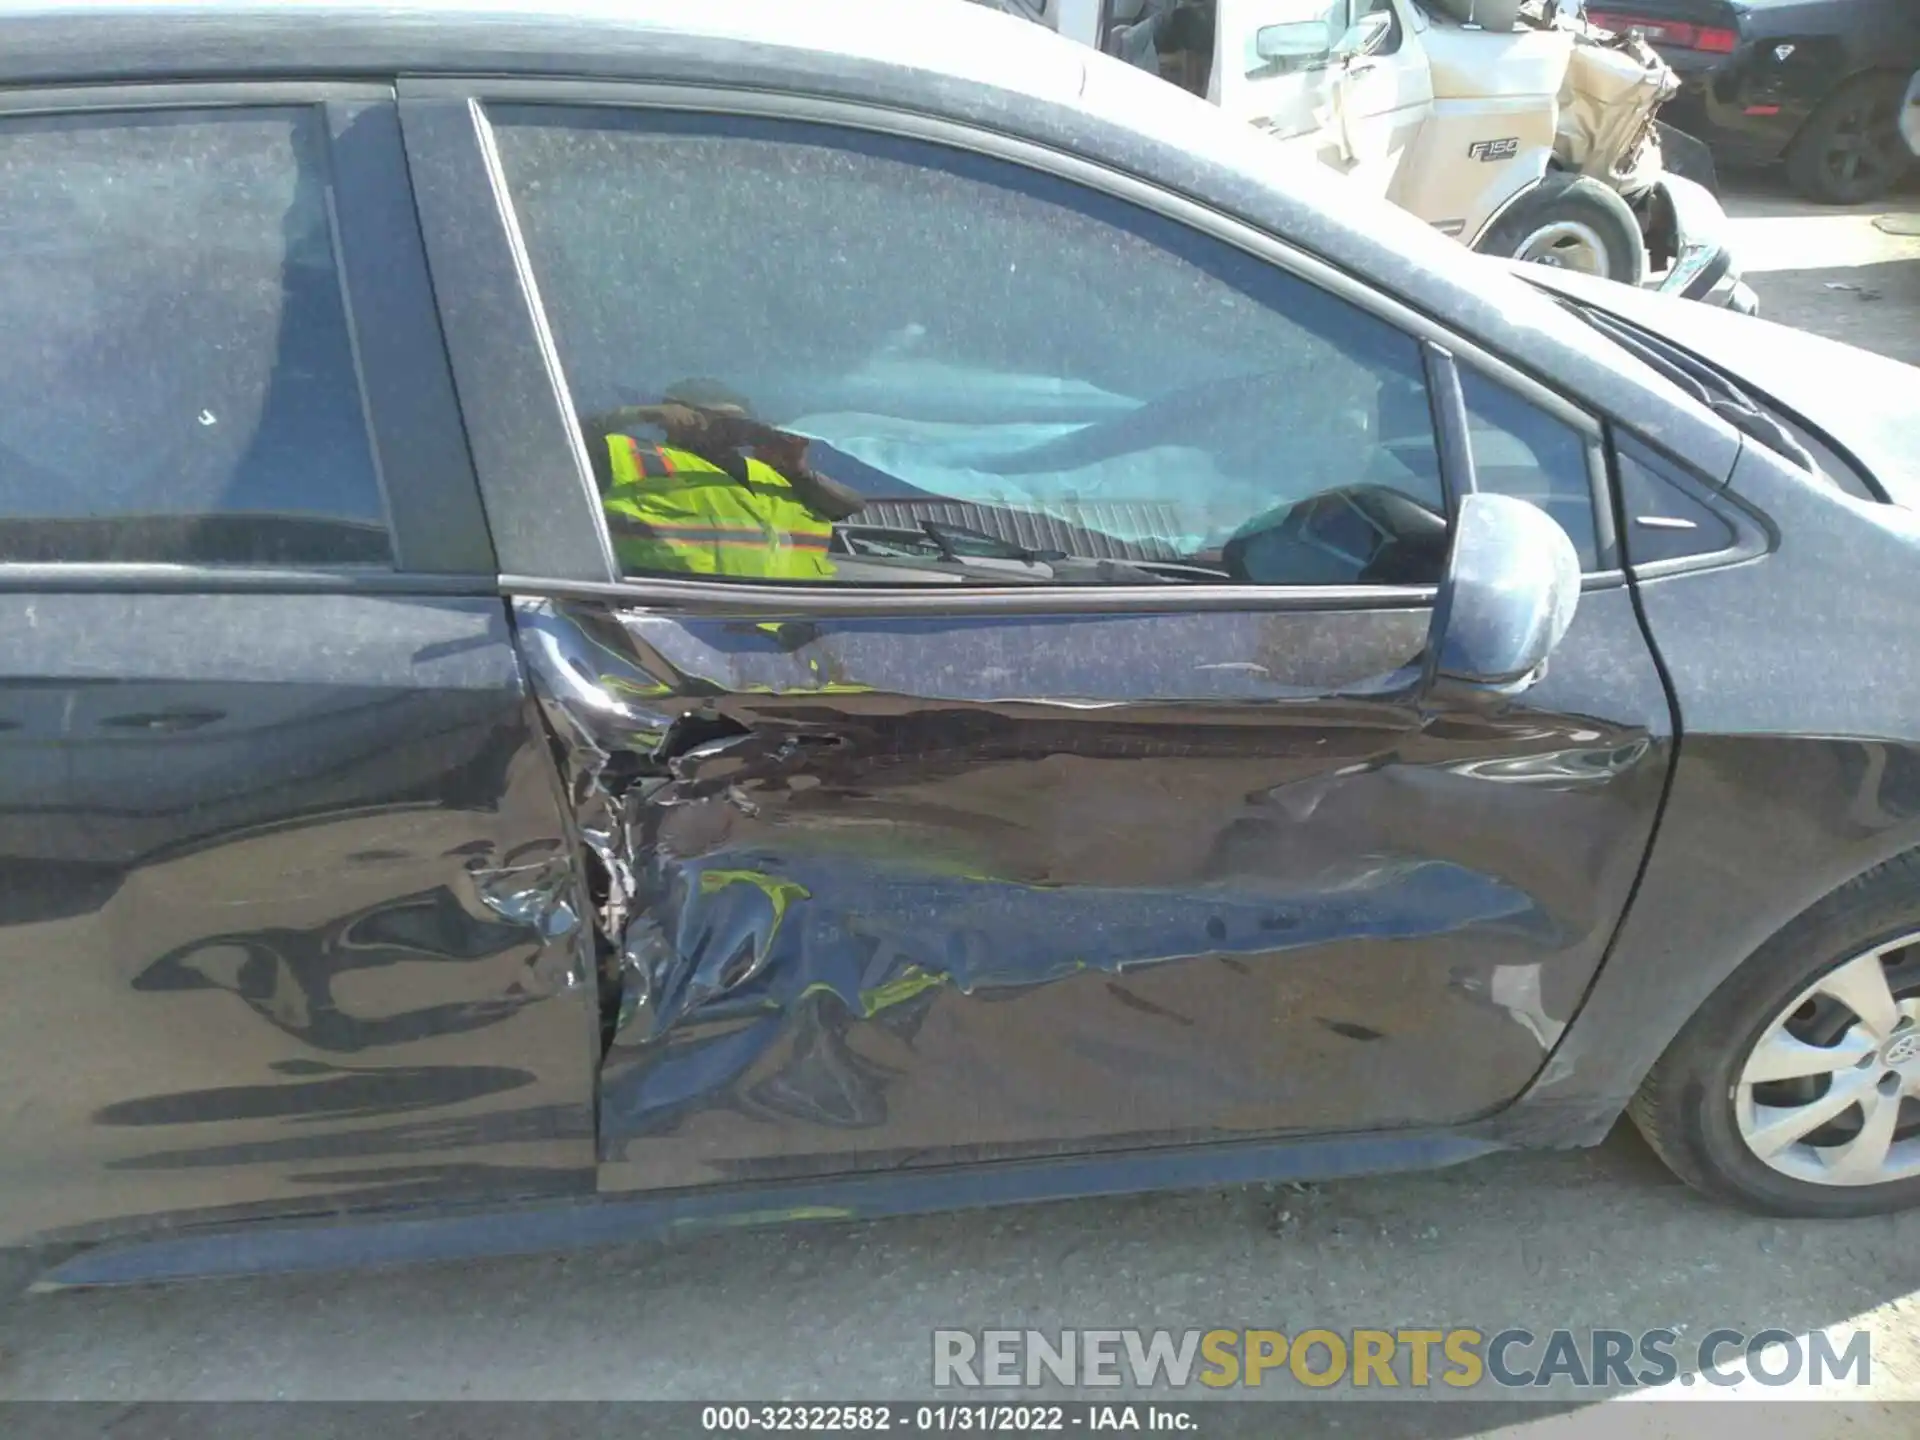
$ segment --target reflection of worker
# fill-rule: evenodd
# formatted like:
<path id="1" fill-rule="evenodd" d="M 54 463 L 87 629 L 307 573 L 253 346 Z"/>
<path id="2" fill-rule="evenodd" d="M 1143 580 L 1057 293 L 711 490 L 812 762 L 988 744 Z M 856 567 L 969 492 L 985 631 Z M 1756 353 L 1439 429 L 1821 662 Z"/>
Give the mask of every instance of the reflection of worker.
<path id="1" fill-rule="evenodd" d="M 1156 37 L 1161 77 L 1202 98 L 1207 97 L 1215 45 L 1215 25 L 1213 11 L 1198 6 L 1181 4 L 1168 14 Z"/>
<path id="2" fill-rule="evenodd" d="M 747 402 L 716 380 L 688 380 L 668 389 L 659 405 L 624 407 L 584 423 L 617 556 L 624 570 L 799 580 L 831 578 L 836 571 L 826 553 L 833 522 L 858 512 L 864 503 L 856 493 L 813 471 L 806 463 L 807 440 L 756 421 Z M 664 435 L 664 443 L 651 443 L 627 432 L 652 427 Z"/>
<path id="3" fill-rule="evenodd" d="M 1202 97 L 1206 96 L 1214 50 L 1214 15 L 1211 7 L 1171 0 L 1143 0 L 1128 11 L 1132 20 L 1121 19 L 1125 0 L 1115 6 L 1115 22 L 1109 31 L 1106 46 L 1108 52 Z"/>
<path id="4" fill-rule="evenodd" d="M 1166 15 L 1173 7 L 1174 0 L 1114 0 L 1109 28 L 1103 45 L 1106 51 L 1140 68 L 1158 73 L 1156 34 Z"/>

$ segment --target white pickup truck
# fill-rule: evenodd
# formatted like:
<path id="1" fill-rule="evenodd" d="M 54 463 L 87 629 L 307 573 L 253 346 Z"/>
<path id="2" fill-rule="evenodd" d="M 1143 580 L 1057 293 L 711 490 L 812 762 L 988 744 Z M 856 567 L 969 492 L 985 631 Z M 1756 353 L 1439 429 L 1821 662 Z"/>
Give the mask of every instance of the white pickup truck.
<path id="1" fill-rule="evenodd" d="M 981 0 L 1160 74 L 1263 130 L 1287 149 L 1344 172 L 1478 251 L 1555 265 L 1749 311 L 1755 306 L 1725 241 L 1725 215 L 1709 187 L 1674 170 L 1709 164 L 1703 147 L 1653 122 L 1656 110 L 1678 85 L 1670 70 L 1638 36 L 1614 36 L 1587 25 L 1574 4 L 1521 7 L 1517 0 Z"/>

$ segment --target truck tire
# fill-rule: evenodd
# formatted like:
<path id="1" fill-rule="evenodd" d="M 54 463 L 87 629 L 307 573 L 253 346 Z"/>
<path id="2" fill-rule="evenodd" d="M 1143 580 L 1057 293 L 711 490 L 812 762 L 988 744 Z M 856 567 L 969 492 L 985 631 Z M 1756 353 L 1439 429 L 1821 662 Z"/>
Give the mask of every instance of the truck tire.
<path id="1" fill-rule="evenodd" d="M 1550 175 L 1535 189 L 1510 206 L 1473 247 L 1482 253 L 1572 269 L 1637 286 L 1646 278 L 1647 257 L 1639 223 L 1623 198 L 1600 181 L 1584 176 Z"/>
<path id="2" fill-rule="evenodd" d="M 1886 71 L 1853 76 L 1819 104 L 1786 151 L 1787 174 L 1795 191 L 1808 199 L 1827 204 L 1857 204 L 1877 199 L 1901 179 L 1914 161 L 1901 136 L 1899 122 L 1906 77 Z"/>

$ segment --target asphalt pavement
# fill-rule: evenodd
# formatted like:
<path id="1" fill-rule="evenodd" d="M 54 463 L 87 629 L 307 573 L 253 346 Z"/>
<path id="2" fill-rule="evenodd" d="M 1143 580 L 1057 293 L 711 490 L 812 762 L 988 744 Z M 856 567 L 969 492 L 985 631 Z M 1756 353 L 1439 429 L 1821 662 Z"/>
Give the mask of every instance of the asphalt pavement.
<path id="1" fill-rule="evenodd" d="M 1793 198 L 1775 175 L 1732 176 L 1724 202 L 1733 222 L 1739 258 L 1760 299 L 1763 317 L 1880 352 L 1910 364 L 1920 365 L 1920 230 L 1920 184 L 1910 184 L 1899 194 L 1877 204 L 1844 208 L 1819 206 Z"/>
<path id="2" fill-rule="evenodd" d="M 1080 1202 L 874 1223 L 743 1231 L 677 1244 L 369 1273 L 213 1282 L 142 1291 L 20 1295 L 32 1257 L 7 1256 L 0 1312 L 0 1399 L 79 1398 L 116 1402 L 99 1427 L 121 1434 L 150 1401 L 289 1398 L 388 1400 L 906 1398 L 932 1394 L 932 1331 L 939 1327 L 1392 1328 L 1411 1325 L 1676 1331 L 1682 1346 L 1716 1328 L 1872 1336 L 1870 1383 L 1838 1382 L 1821 1393 L 1865 1404 L 1747 1408 L 1606 1400 L 1553 1384 L 1528 1411 L 1498 1414 L 1455 1404 L 1411 1404 L 1348 1429 L 1361 1434 L 1505 1437 L 1779 1435 L 1905 1440 L 1920 1434 L 1920 1382 L 1920 1214 L 1850 1223 L 1778 1223 L 1719 1208 L 1679 1186 L 1624 1124 L 1597 1150 L 1498 1157 L 1442 1172 L 1328 1184 Z M 1846 212 L 1798 205 L 1765 180 L 1741 179 L 1729 207 L 1764 314 L 1920 364 L 1920 194 Z M 1731 1386 L 1687 1382 L 1660 1392 L 1660 1400 L 1793 1395 L 1748 1380 Z M 470 1434 L 453 1410 L 409 1410 L 419 1440 Z M 1292 1409 L 1272 1412 L 1274 1435 L 1326 1428 Z"/>

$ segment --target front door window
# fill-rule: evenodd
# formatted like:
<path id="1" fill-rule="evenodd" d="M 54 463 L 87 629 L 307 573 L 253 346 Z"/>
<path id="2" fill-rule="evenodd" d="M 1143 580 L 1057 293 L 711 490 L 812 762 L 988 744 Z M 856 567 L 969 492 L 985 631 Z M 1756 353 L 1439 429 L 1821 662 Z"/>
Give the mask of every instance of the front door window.
<path id="1" fill-rule="evenodd" d="M 601 490 L 615 552 L 629 574 L 858 585 L 1405 585 L 1437 582 L 1445 558 L 1446 510 L 1420 353 L 1411 336 L 1254 256 L 1212 243 L 1150 213 L 998 162 L 898 140 L 798 126 L 527 106 L 494 111 L 500 154 Z"/>

